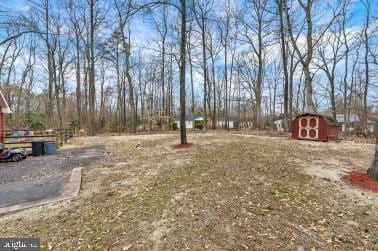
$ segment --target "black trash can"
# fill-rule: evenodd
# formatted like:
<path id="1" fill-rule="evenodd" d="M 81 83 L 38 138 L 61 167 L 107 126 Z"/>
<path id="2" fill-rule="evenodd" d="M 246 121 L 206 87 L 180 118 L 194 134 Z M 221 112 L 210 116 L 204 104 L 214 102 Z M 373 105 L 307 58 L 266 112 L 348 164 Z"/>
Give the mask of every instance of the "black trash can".
<path id="1" fill-rule="evenodd" d="M 32 144 L 32 156 L 40 156 L 44 154 L 44 142 L 42 141 L 33 141 Z"/>

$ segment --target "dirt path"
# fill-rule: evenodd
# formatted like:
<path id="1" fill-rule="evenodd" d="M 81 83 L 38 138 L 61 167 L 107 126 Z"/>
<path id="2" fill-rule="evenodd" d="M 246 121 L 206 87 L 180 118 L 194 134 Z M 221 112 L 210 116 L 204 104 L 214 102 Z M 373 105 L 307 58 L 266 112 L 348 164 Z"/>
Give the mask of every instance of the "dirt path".
<path id="1" fill-rule="evenodd" d="M 84 170 L 82 188 L 79 196 L 70 203 L 66 202 L 27 210 L 0 218 L 0 236 L 40 236 L 45 245 L 56 250 L 178 250 L 188 249 L 200 250 L 207 249 L 211 250 L 302 249 L 350 249 L 355 250 L 377 249 L 378 223 L 375 206 L 345 192 L 346 187 L 356 193 L 370 196 L 367 201 L 376 201 L 378 196 L 349 186 L 339 179 L 339 172 L 356 168 L 368 168 L 373 152 L 373 145 L 350 143 L 324 143 L 297 141 L 281 138 L 222 133 L 199 134 L 189 134 L 189 140 L 195 144 L 190 149 L 173 150 L 171 146 L 178 143 L 178 135 L 153 135 L 98 137 L 76 139 L 73 145 L 82 146 L 105 144 L 110 152 L 106 161 L 99 165 L 94 164 Z M 334 171 L 337 175 L 323 175 Z"/>

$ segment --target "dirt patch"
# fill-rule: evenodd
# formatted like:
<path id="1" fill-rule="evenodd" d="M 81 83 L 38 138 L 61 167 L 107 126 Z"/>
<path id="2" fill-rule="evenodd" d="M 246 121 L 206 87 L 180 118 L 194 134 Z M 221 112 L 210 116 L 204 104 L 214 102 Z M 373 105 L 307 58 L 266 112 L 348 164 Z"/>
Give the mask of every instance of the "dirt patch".
<path id="1" fill-rule="evenodd" d="M 314 177 L 318 177 L 325 180 L 332 181 L 339 181 L 342 176 L 342 173 L 339 171 L 332 169 L 327 168 L 317 165 L 315 166 L 310 166 L 304 169 L 305 173 L 309 175 Z"/>
<path id="2" fill-rule="evenodd" d="M 184 149 L 192 147 L 193 145 L 192 143 L 189 143 L 185 144 L 181 144 L 173 145 L 173 147 L 171 148 L 176 149 Z"/>
<path id="3" fill-rule="evenodd" d="M 342 178 L 345 180 L 351 185 L 366 189 L 374 192 L 378 192 L 378 181 L 375 181 L 372 177 L 368 176 L 365 170 L 359 170 L 354 170 L 350 172 L 345 176 Z"/>

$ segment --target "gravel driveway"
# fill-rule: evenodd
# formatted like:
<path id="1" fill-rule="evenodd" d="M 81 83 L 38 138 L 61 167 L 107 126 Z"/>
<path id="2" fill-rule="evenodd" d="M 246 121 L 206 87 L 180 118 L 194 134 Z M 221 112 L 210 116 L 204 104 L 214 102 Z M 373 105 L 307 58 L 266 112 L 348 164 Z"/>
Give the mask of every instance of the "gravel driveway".
<path id="1" fill-rule="evenodd" d="M 15 205 L 21 203 L 37 201 L 54 197 L 59 195 L 64 191 L 64 186 L 68 179 L 68 176 L 64 175 L 59 176 L 55 177 L 49 179 L 34 181 L 23 182 L 0 186 L 0 208 Z"/>
<path id="2" fill-rule="evenodd" d="M 0 208 L 15 205 L 21 203 L 25 203 L 47 199 L 55 197 L 62 193 L 65 185 L 69 178 L 70 172 L 73 168 L 81 166 L 86 166 L 102 159 L 106 153 L 105 146 L 93 146 L 91 147 L 86 147 L 66 149 L 59 150 L 57 154 L 53 155 L 36 157 L 28 157 L 25 161 L 15 162 L 0 163 Z"/>
<path id="3" fill-rule="evenodd" d="M 45 179 L 49 177 L 64 174 L 70 172 L 74 167 L 85 166 L 95 161 L 101 160 L 106 153 L 105 146 L 97 146 L 63 149 L 58 151 L 57 155 L 48 155 L 36 157 L 29 156 L 26 160 L 18 162 L 7 162 L 0 163 L 0 185 L 3 185 L 18 182 Z"/>

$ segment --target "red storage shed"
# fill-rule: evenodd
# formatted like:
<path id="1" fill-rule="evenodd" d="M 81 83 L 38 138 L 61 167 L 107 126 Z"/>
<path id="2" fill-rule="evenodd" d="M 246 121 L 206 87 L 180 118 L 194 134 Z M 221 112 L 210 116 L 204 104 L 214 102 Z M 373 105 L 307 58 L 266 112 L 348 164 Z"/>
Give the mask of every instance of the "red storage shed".
<path id="1" fill-rule="evenodd" d="M 326 120 L 323 115 L 306 113 L 304 114 L 298 115 L 292 123 L 292 138 L 298 139 L 302 139 L 327 142 L 330 137 L 336 137 L 340 131 L 340 126 L 328 124 Z"/>
<path id="2" fill-rule="evenodd" d="M 4 114 L 7 113 L 11 113 L 11 111 L 7 102 L 4 96 L 0 90 L 0 143 L 4 143 Z"/>

